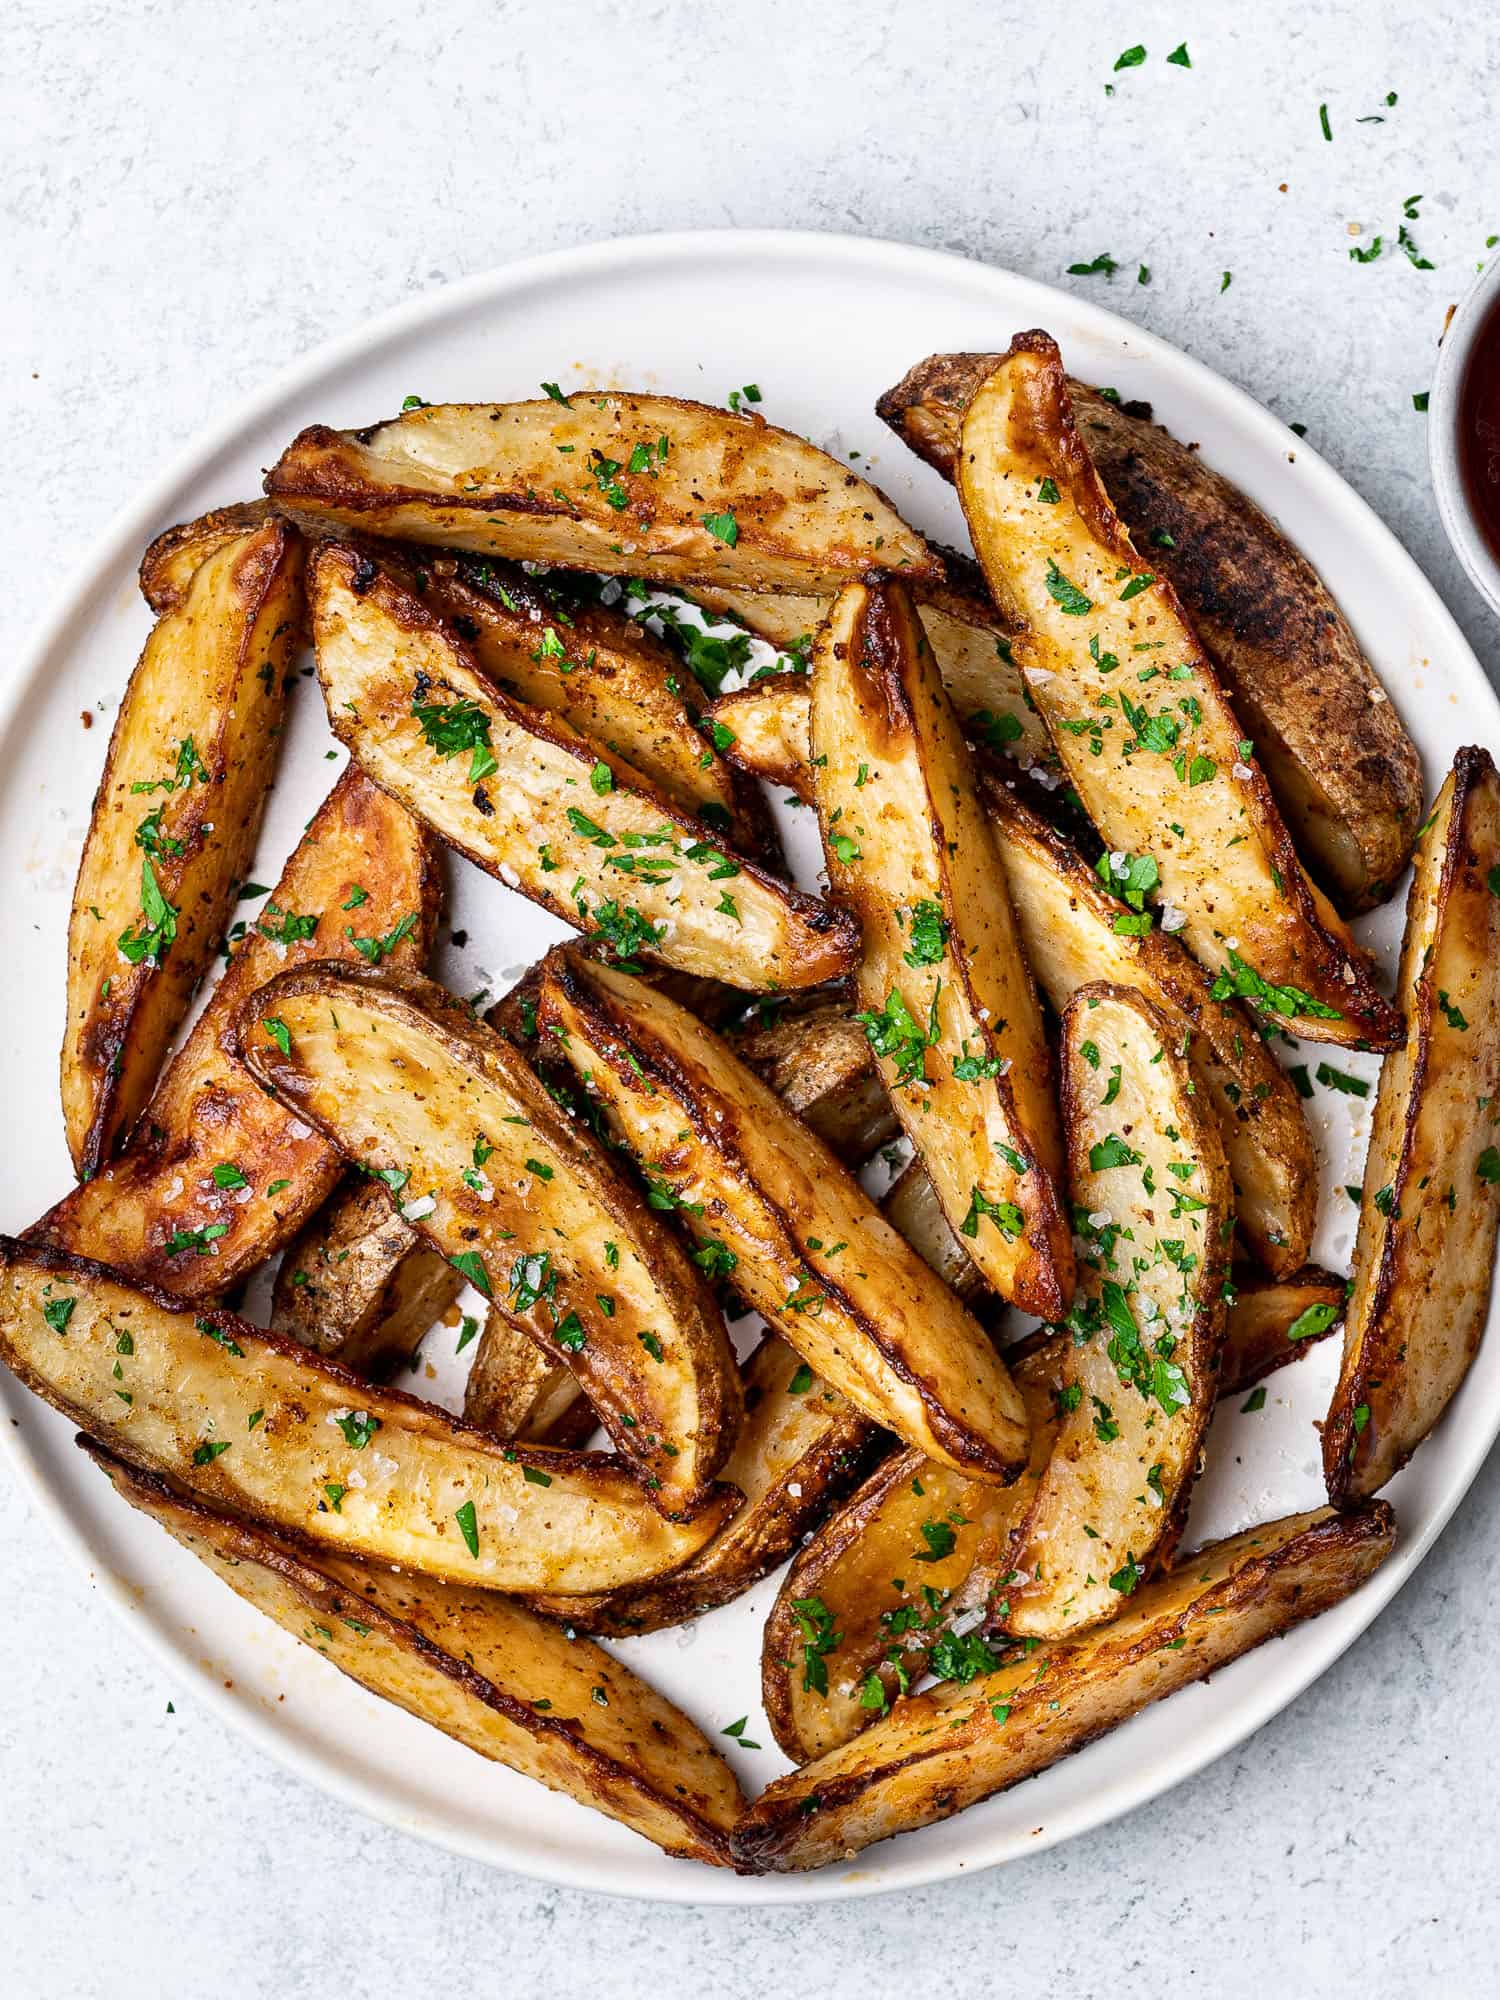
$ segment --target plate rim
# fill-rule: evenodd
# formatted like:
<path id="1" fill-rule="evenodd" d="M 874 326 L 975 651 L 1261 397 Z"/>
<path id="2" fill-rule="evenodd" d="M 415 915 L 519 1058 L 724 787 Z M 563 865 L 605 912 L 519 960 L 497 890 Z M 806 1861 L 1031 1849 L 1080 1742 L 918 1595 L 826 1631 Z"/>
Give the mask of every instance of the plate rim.
<path id="1" fill-rule="evenodd" d="M 1098 1829 L 1184 1783 L 1247 1739 L 1306 1692 L 1375 1622 L 1417 1568 L 1464 1499 L 1500 1431 L 1500 1398 L 1447 1478 L 1447 1490 L 1418 1535 L 1399 1539 L 1394 1554 L 1349 1602 L 1366 1610 L 1351 1630 L 1311 1646 L 1288 1680 L 1272 1675 L 1228 1716 L 1195 1729 L 1186 1747 L 1103 1787 L 1085 1802 L 1055 1812 L 1022 1850 L 1002 1836 L 996 1852 L 903 1861 L 898 1881 L 822 1874 L 745 1878 L 684 1863 L 665 1880 L 643 1884 L 603 1880 L 593 1863 L 555 1863 L 546 1854 L 495 1855 L 491 1841 L 454 1826 L 412 1821 L 379 1783 L 313 1754 L 262 1710 L 253 1693 L 225 1687 L 163 1615 L 133 1595 L 55 1496 L 24 1424 L 0 1424 L 0 1445 L 43 1521 L 139 1643 L 215 1715 L 300 1780 L 402 1833 L 530 1879 L 632 1900 L 748 1908 L 855 1900 L 972 1876 Z M 197 430 L 99 531 L 24 636 L 0 697 L 0 741 L 5 740 L 49 656 L 89 612 L 89 587 L 155 533 L 170 494 L 204 473 L 277 405 L 370 351 L 440 318 L 535 287 L 587 278 L 631 263 L 729 253 L 750 263 L 767 256 L 854 261 L 922 277 L 962 270 L 968 283 L 989 281 L 1042 318 L 1059 301 L 1070 317 L 1132 347 L 1134 358 L 1161 364 L 1276 446 L 1295 433 L 1244 389 L 1169 341 L 1110 309 L 1023 274 L 952 250 L 839 231 L 717 228 L 609 236 L 511 260 L 407 298 L 308 348 Z M 1296 452 L 1373 553 L 1400 570 L 1471 680 L 1478 705 L 1500 723 L 1500 699 L 1436 586 L 1373 506 L 1300 436 Z M 35 1402 L 13 1377 L 0 1372 L 0 1408 L 29 1411 Z"/>

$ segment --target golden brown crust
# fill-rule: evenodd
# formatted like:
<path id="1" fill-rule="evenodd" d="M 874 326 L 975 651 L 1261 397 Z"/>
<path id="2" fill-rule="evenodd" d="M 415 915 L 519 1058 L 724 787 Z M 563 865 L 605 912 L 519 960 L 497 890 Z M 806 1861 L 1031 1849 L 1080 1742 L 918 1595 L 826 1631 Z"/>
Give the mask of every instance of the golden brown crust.
<path id="1" fill-rule="evenodd" d="M 849 916 L 779 880 L 748 857 L 728 852 L 717 829 L 683 814 L 641 774 L 583 737 L 558 715 L 513 700 L 480 673 L 460 641 L 389 567 L 346 543 L 325 543 L 314 553 L 309 580 L 318 665 L 331 725 L 369 775 L 457 851 L 575 927 L 607 930 L 665 962 L 757 991 L 819 984 L 846 971 L 855 943 Z M 478 743 L 452 754 L 433 745 L 415 711 L 425 695 L 439 708 L 461 709 L 480 721 L 491 771 L 471 783 Z M 683 866 L 664 872 L 659 863 L 680 858 Z"/>
<path id="2" fill-rule="evenodd" d="M 1500 777 L 1487 750 L 1461 748 L 1423 836 L 1409 895 L 1398 988 L 1407 1012 L 1407 1041 L 1382 1067 L 1364 1180 L 1341 1373 L 1323 1429 L 1324 1469 L 1330 1498 L 1339 1504 L 1375 1492 L 1399 1471 L 1439 1419 L 1477 1352 L 1487 1316 L 1500 1206 L 1500 991 L 1500 873 Z"/>
<path id="3" fill-rule="evenodd" d="M 583 1126 L 569 1118 L 512 1046 L 437 984 L 409 975 L 312 965 L 277 976 L 255 994 L 239 1019 L 239 1057 L 265 1086 L 355 1162 L 398 1177 L 408 1220 L 537 1345 L 577 1374 L 618 1449 L 643 1475 L 654 1503 L 673 1519 L 703 1504 L 733 1443 L 740 1415 L 738 1376 L 722 1319 L 705 1280 L 674 1235 Z"/>
<path id="4" fill-rule="evenodd" d="M 1162 1577 L 1144 1585 L 1114 1623 L 961 1686 L 948 1686 L 898 1703 L 887 1718 L 830 1754 L 774 1782 L 745 1813 L 731 1838 L 735 1866 L 747 1872 L 811 1868 L 845 1858 L 879 1840 L 935 1822 L 1041 1771 L 1151 1704 L 1345 1598 L 1385 1560 L 1395 1542 L 1392 1510 L 1375 1500 L 1350 1513 L 1321 1512 L 1286 1518 L 1192 1553 Z"/>
<path id="5" fill-rule="evenodd" d="M 225 542 L 199 570 L 183 602 L 157 622 L 127 686 L 111 737 L 80 862 L 69 926 L 67 1021 L 61 1060 L 63 1111 L 70 1149 L 81 1178 L 97 1173 L 145 1104 L 165 1054 L 222 934 L 238 881 L 248 867 L 277 755 L 290 660 L 301 603 L 302 540 L 288 524 L 274 521 Z"/>
<path id="6" fill-rule="evenodd" d="M 617 1455 L 510 1446 L 395 1388 L 374 1388 L 334 1362 L 220 1309 L 186 1306 L 152 1287 L 128 1285 L 95 1261 L 0 1237 L 0 1357 L 28 1388 L 134 1465 L 182 1483 L 218 1507 L 310 1536 L 320 1544 L 473 1586 L 506 1590 L 602 1590 L 681 1566 L 724 1523 L 739 1497 L 722 1488 L 689 1524 L 671 1523 L 652 1507 Z M 62 1332 L 44 1314 L 45 1304 L 71 1298 Z"/>
<path id="7" fill-rule="evenodd" d="M 425 834 L 404 810 L 350 768 L 340 777 L 287 862 L 258 922 L 251 925 L 187 1039 L 164 1073 L 128 1148 L 46 1213 L 30 1233 L 77 1254 L 99 1257 L 127 1275 L 187 1301 L 221 1296 L 295 1233 L 331 1191 L 341 1169 L 336 1152 L 254 1083 L 233 1054 L 233 1022 L 250 995 L 278 969 L 311 958 L 357 961 L 351 932 L 382 940 L 397 936 L 386 961 L 397 967 L 423 964 L 435 928 L 441 885 L 435 854 Z M 317 915 L 311 936 L 272 940 L 287 916 Z"/>
<path id="8" fill-rule="evenodd" d="M 872 569 L 936 578 L 943 565 L 872 486 L 805 441 L 751 416 L 669 397 L 581 391 L 570 403 L 436 405 L 356 433 L 312 425 L 298 435 L 266 478 L 266 493 L 295 515 L 379 535 L 669 584 L 714 583 L 757 589 L 831 588 Z"/>
<path id="9" fill-rule="evenodd" d="M 927 1168 L 948 1219 L 992 1288 L 1024 1309 L 1052 1319 L 1065 1312 L 1073 1284 L 1072 1240 L 1059 1189 L 1062 1159 L 1050 1054 L 1002 872 L 997 868 L 970 761 L 909 595 L 899 584 L 849 585 L 837 600 L 814 650 L 811 723 L 815 790 L 832 895 L 856 913 L 864 946 L 854 974 L 865 1015 L 878 1020 L 896 1003 L 928 1036 L 913 1070 L 908 1049 L 876 1056 L 895 1111 Z M 981 1066 L 979 1076 L 965 1080 L 964 1059 Z"/>
<path id="10" fill-rule="evenodd" d="M 1153 855 L 1159 865 L 1161 895 L 1183 910 L 1183 941 L 1233 990 L 1250 992 L 1306 1039 L 1388 1049 L 1401 1040 L 1400 1016 L 1373 983 L 1371 964 L 1303 871 L 1260 765 L 1248 761 L 1240 727 L 1167 579 L 1142 566 L 1082 442 L 1055 341 L 1036 331 L 1019 336 L 966 412 L 957 475 L 960 497 L 993 590 L 1013 599 L 1028 628 L 1019 656 L 1033 697 L 1055 733 L 1059 756 L 1087 811 L 1112 849 Z M 1142 646 L 1164 649 L 1172 670 L 1131 699 L 1115 671 Z"/>
<path id="11" fill-rule="evenodd" d="M 130 1504 L 153 1518 L 243 1597 L 366 1687 L 474 1749 L 616 1818 L 672 1853 L 712 1865 L 727 1865 L 727 1829 L 741 1799 L 733 1776 L 696 1726 L 621 1664 L 585 1641 L 568 1642 L 520 1607 L 495 1597 L 387 1575 L 206 1507 L 153 1474 L 139 1471 L 85 1436 L 76 1440 Z"/>
<path id="12" fill-rule="evenodd" d="M 1315 877 L 1345 911 L 1361 910 L 1389 896 L 1410 857 L 1422 811 L 1422 778 L 1416 748 L 1327 587 L 1301 553 L 1241 490 L 1159 426 L 1142 406 L 1124 405 L 1074 381 L 1069 387 L 1099 475 L 1133 539 L 1177 591 L 1257 748 L 1279 804 Z M 878 402 L 877 413 L 921 456 L 951 479 L 963 411 L 1000 360 L 998 353 L 929 356 Z"/>
<path id="13" fill-rule="evenodd" d="M 880 1217 L 848 1171 L 703 1024 L 626 975 L 556 952 L 549 958 L 541 1014 L 544 1026 L 560 1030 L 567 1058 L 660 1185 L 704 1210 L 697 1222 L 736 1253 L 735 1286 L 819 1371 L 871 1417 L 978 1477 L 1007 1482 L 1025 1457 L 1024 1410 L 982 1330 Z"/>
<path id="14" fill-rule="evenodd" d="M 138 576 L 141 592 L 152 611 L 159 616 L 177 608 L 187 594 L 194 575 L 205 560 L 229 542 L 278 516 L 278 511 L 268 499 L 220 507 L 164 531 L 151 542 L 141 560 Z"/>

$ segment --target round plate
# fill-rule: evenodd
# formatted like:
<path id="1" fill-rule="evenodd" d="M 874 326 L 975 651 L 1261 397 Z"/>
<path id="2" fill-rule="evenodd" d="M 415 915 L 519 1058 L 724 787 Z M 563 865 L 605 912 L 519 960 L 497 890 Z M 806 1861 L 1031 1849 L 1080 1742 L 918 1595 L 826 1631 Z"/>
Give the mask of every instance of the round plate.
<path id="1" fill-rule="evenodd" d="M 1071 372 L 1142 399 L 1275 516 L 1326 577 L 1420 745 L 1431 793 L 1462 739 L 1498 739 L 1496 699 L 1458 629 L 1415 565 L 1366 505 L 1277 419 L 1193 360 L 1094 305 L 957 257 L 849 237 L 717 232 L 614 242 L 527 261 L 420 300 L 313 354 L 210 430 L 108 531 L 11 677 L 0 717 L 0 856 L 11 891 L 6 927 L 9 1127 L 26 1138 L 0 1152 L 0 1215 L 19 1229 L 69 1182 L 55 1078 L 71 885 L 111 716 L 149 624 L 133 578 L 145 542 L 168 524 L 259 491 L 261 471 L 303 424 L 359 425 L 390 415 L 410 392 L 434 401 L 533 397 L 540 382 L 627 385 L 713 401 L 757 383 L 764 413 L 866 469 L 918 526 L 950 542 L 965 540 L 953 495 L 885 432 L 872 413 L 877 395 L 931 350 L 1002 348 L 1016 330 L 1042 325 L 1058 336 Z M 921 1884 L 1037 1850 L 1147 1801 L 1243 1740 L 1319 1675 L 1369 1623 L 1415 1567 L 1465 1491 L 1500 1427 L 1500 1342 L 1489 1342 L 1438 1430 L 1390 1490 L 1403 1530 L 1399 1550 L 1370 1584 L 1334 1611 L 1161 1705 L 1016 1791 L 815 1876 L 750 1880 L 668 1859 L 635 1835 L 482 1759 L 368 1694 L 243 1604 L 147 1521 L 124 1508 L 71 1444 L 71 1426 L 2 1378 L 0 1435 L 46 1515 L 136 1633 L 234 1727 L 316 1785 L 400 1828 L 501 1866 L 568 1885 L 692 1903 L 826 1900 Z M 1263 1410 L 1221 1409 L 1193 1509 L 1189 1543 L 1322 1502 L 1317 1432 L 1338 1359 L 1332 1341 L 1269 1380 Z M 751 1793 L 784 1767 L 759 1713 L 759 1641 L 775 1578 L 687 1629 L 631 1642 L 620 1650 L 714 1734 L 744 1714 L 759 1751 L 724 1744 Z M 436 969 L 456 990 L 500 989 L 561 927 L 461 862 L 452 864 L 450 918 L 471 933 L 462 953 L 443 943 Z M 338 766 L 313 686 L 303 687 L 254 874 L 268 882 Z M 1324 1154 L 1324 1221 L 1315 1254 L 1347 1270 L 1356 1213 L 1342 1186 L 1360 1180 L 1370 1106 L 1323 1090 L 1309 1108 Z M 1389 907 L 1361 928 L 1391 970 L 1400 911 Z M 1340 1066 L 1374 1075 L 1373 1059 L 1340 1057 Z M 91 735 L 79 727 L 83 709 L 103 711 Z"/>

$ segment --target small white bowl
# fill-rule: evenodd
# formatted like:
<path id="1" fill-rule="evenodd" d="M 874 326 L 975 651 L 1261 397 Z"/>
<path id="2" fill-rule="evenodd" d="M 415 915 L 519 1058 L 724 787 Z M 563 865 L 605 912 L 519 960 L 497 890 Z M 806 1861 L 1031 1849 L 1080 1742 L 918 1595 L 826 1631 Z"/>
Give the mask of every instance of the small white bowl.
<path id="1" fill-rule="evenodd" d="M 1466 375 L 1475 345 L 1493 310 L 1500 311 L 1500 259 L 1499 255 L 1486 265 L 1456 310 L 1441 340 L 1437 365 L 1429 391 L 1429 458 L 1431 475 L 1443 528 L 1473 582 L 1493 610 L 1500 614 L 1500 561 L 1494 553 L 1474 510 L 1462 464 L 1460 428 Z"/>

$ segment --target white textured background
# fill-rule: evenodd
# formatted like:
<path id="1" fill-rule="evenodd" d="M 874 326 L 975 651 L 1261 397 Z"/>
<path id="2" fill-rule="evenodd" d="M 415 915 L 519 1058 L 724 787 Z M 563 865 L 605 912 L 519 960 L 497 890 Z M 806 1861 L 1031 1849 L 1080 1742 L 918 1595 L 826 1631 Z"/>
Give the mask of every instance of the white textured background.
<path id="1" fill-rule="evenodd" d="M 400 299 L 529 251 L 668 226 L 781 225 L 847 230 L 950 247 L 1070 287 L 1065 266 L 1109 250 L 1125 266 L 1102 296 L 1292 418 L 1394 526 L 1445 595 L 1493 674 L 1500 640 L 1440 538 L 1412 393 L 1425 387 L 1443 317 L 1500 227 L 1499 10 L 1492 4 L 1103 4 L 761 0 L 700 4 L 205 0 L 194 6 L 8 0 L 0 16 L 0 327 L 6 484 L 0 670 L 87 540 L 202 422 L 295 355 Z M 1500 1928 L 1496 1729 L 1500 1468 L 1492 1463 L 1415 1581 L 1344 1660 L 1288 1713 L 1192 1783 L 1103 1832 L 995 1875 L 838 1909 L 755 1913 L 643 1907 L 544 1888 L 454 1860 L 351 1815 L 242 1748 L 138 1656 L 16 1492 L 0 1484 L 0 1992 L 24 2000 L 201 1996 L 633 1995 L 663 1984 L 694 1994 L 882 1995 L 909 1986 L 1128 1995 L 1493 1993 Z M 1350 263 L 1351 225 L 1393 239 L 1404 197 L 1420 192 L 1423 272 L 1394 257 Z M 1112 78 L 1114 57 L 1140 40 L 1149 62 Z M 1185 35 L 1191 71 L 1162 60 Z"/>

